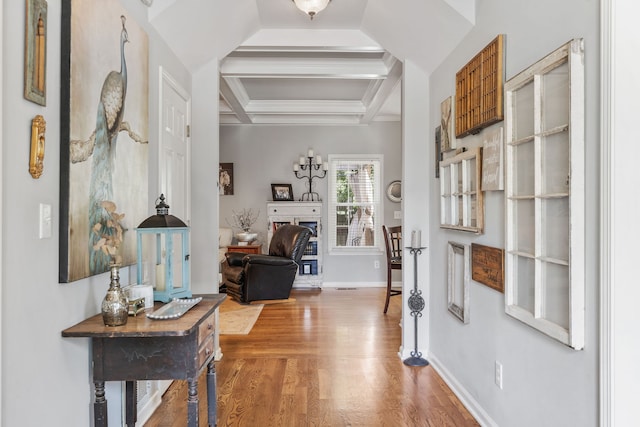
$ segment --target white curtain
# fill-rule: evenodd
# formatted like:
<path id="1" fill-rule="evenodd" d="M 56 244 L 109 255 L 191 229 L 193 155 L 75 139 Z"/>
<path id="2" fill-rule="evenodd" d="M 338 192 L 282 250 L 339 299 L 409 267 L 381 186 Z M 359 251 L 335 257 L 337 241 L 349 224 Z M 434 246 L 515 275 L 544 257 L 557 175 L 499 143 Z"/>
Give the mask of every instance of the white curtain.
<path id="1" fill-rule="evenodd" d="M 349 225 L 347 237 L 346 246 L 369 246 L 373 245 L 374 225 L 373 214 L 374 216 L 374 207 L 373 202 L 374 198 L 373 189 L 373 183 L 370 174 L 370 165 L 361 165 L 359 168 L 351 172 L 348 177 L 349 185 L 354 197 L 354 202 L 358 205 L 357 210 Z"/>

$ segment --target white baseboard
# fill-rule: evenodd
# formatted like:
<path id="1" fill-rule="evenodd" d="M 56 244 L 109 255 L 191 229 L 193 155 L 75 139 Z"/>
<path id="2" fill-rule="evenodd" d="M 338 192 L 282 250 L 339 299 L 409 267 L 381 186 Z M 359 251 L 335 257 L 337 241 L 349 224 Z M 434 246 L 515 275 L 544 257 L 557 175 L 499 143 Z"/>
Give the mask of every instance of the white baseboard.
<path id="1" fill-rule="evenodd" d="M 144 405 L 138 407 L 138 412 L 137 416 L 136 427 L 142 427 L 147 422 L 154 412 L 160 405 L 162 401 L 162 396 L 164 392 L 161 392 L 160 390 L 156 390 L 153 393 L 145 403 Z"/>
<path id="2" fill-rule="evenodd" d="M 369 282 L 371 281 L 363 282 L 328 282 L 324 281 L 321 288 L 386 288 L 386 282 Z M 392 282 L 392 287 L 396 287 L 401 288 L 403 282 L 399 281 L 397 282 Z"/>
<path id="3" fill-rule="evenodd" d="M 434 369 L 441 377 L 476 420 L 481 426 L 492 427 L 498 427 L 498 425 L 487 413 L 482 407 L 464 387 L 458 381 L 446 367 L 443 363 L 442 363 L 430 352 L 427 359 Z"/>

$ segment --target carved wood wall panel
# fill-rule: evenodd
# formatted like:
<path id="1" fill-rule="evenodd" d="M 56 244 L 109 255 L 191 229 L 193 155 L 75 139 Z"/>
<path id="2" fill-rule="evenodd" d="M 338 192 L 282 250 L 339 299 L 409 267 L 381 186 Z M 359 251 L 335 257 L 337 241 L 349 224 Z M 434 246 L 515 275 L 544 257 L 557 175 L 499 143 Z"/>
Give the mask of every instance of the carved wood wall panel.
<path id="1" fill-rule="evenodd" d="M 455 128 L 456 137 L 460 138 L 468 135 L 477 133 L 483 128 L 503 120 L 503 84 L 504 78 L 503 55 L 504 35 L 499 35 L 463 67 L 456 75 Z"/>

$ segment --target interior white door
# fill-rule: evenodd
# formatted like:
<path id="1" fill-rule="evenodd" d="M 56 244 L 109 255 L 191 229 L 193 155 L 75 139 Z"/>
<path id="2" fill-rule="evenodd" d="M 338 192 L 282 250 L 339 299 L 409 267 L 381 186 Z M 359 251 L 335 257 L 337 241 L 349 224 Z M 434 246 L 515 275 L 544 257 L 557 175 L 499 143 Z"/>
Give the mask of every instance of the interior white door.
<path id="1" fill-rule="evenodd" d="M 190 155 L 189 138 L 190 114 L 190 97 L 187 92 L 178 85 L 173 78 L 164 71 L 161 71 L 161 125 L 159 163 L 160 190 L 164 195 L 170 207 L 169 212 L 189 225 L 190 221 Z"/>

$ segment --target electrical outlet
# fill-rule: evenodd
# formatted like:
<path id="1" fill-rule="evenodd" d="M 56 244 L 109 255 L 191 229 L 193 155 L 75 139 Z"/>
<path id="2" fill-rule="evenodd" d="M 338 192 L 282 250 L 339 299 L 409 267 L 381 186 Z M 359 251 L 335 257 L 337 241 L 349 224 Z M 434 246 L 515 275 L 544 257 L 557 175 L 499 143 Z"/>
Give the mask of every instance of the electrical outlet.
<path id="1" fill-rule="evenodd" d="M 379 269 L 380 268 L 380 264 L 379 260 L 375 260 L 374 263 L 374 267 L 375 269 Z"/>
<path id="2" fill-rule="evenodd" d="M 394 219 L 402 219 L 402 211 L 394 211 Z"/>
<path id="3" fill-rule="evenodd" d="M 495 379 L 494 379 L 496 386 L 497 386 L 501 389 L 503 389 L 503 367 L 501 363 L 497 361 L 495 363 Z"/>

